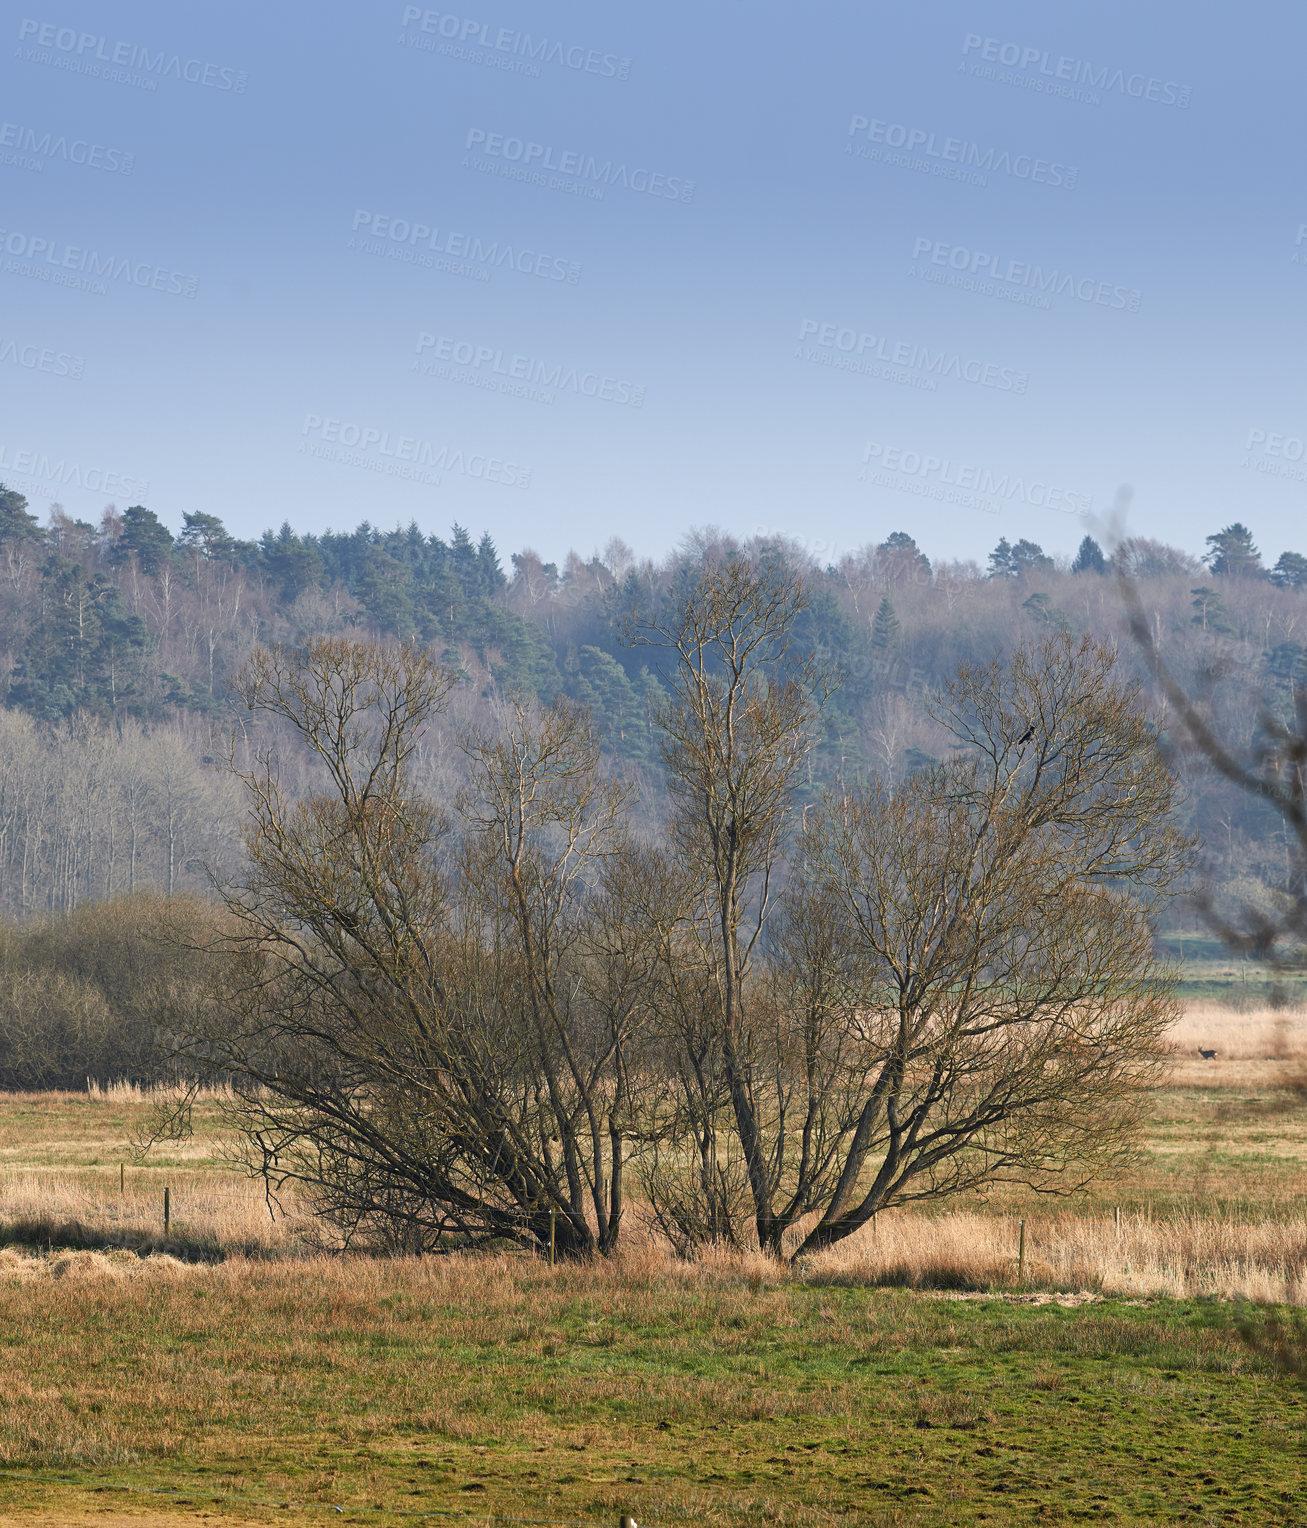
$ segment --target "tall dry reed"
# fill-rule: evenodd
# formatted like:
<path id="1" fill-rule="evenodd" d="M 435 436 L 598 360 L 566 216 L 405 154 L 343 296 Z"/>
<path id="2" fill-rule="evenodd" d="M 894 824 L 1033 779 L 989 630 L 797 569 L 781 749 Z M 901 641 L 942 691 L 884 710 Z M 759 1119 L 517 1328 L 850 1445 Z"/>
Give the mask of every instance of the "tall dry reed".
<path id="1" fill-rule="evenodd" d="M 274 1218 L 259 1186 L 235 1175 L 200 1170 L 150 1174 L 145 1185 L 136 1173 L 129 1176 L 125 1192 L 119 1192 L 117 1172 L 96 1176 L 11 1171 L 0 1175 L 0 1241 L 77 1248 L 123 1248 L 137 1251 L 168 1250 L 199 1258 L 286 1256 L 302 1248 L 306 1226 L 293 1209 Z M 170 1225 L 165 1235 L 163 1189 L 169 1188 Z"/>
<path id="2" fill-rule="evenodd" d="M 1307 1304 L 1307 1215 L 1250 1220 L 1196 1213 L 1160 1220 L 1137 1214 L 1122 1215 L 1118 1227 L 1112 1215 L 1034 1217 L 1026 1224 L 1024 1284 L 1033 1289 L 1093 1292 L 1118 1296 L 1216 1297 Z M 803 1276 L 821 1281 L 956 1290 L 1017 1289 L 1020 1227 L 1016 1218 L 956 1211 L 929 1217 L 902 1213 L 880 1216 L 875 1229 L 868 1228 L 838 1246 L 804 1262 Z"/>
<path id="3" fill-rule="evenodd" d="M 1188 1005 L 1166 1038 L 1173 1055 L 1184 1057 L 1199 1057 L 1200 1050 L 1216 1050 L 1218 1060 L 1307 1060 L 1307 1010 L 1263 1007 L 1241 1010 L 1214 1002 L 1197 1002 Z"/>

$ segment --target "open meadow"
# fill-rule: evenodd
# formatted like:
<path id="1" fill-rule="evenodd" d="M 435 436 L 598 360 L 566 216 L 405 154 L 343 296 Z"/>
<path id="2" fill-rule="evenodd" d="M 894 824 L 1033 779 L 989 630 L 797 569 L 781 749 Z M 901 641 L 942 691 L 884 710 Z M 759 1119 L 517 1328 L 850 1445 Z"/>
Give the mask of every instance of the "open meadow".
<path id="1" fill-rule="evenodd" d="M 1176 1031 L 1170 1076 L 1152 1097 L 1144 1146 L 1130 1175 L 1068 1202 L 1014 1192 L 883 1215 L 869 1231 L 789 1272 L 758 1257 L 722 1254 L 678 1264 L 632 1222 L 626 1250 L 609 1264 L 549 1267 L 529 1254 L 390 1259 L 324 1252 L 306 1218 L 271 1219 L 260 1189 L 225 1165 L 214 1099 L 199 1107 L 196 1134 L 131 1160 L 150 1102 L 132 1089 L 0 1097 L 0 1521 L 137 1523 L 500 1520 L 614 1523 L 623 1511 L 648 1524 L 944 1524 L 1045 1522 L 1305 1523 L 1303 1387 L 1269 1355 L 1274 1323 L 1307 1304 L 1307 1038 L 1302 1015 L 1211 1006 L 1192 1007 Z"/>

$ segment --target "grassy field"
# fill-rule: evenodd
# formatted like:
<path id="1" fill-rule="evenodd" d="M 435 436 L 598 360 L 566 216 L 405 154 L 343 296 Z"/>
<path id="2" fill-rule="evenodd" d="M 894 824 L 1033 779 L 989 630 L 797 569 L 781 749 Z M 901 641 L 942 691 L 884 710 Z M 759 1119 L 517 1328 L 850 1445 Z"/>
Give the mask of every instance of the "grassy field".
<path id="1" fill-rule="evenodd" d="M 1232 954 L 1216 936 L 1210 933 L 1174 934 L 1159 941 L 1162 951 L 1183 964 L 1183 975 L 1180 988 L 1181 999 L 1190 1004 L 1232 1004 L 1253 1009 L 1269 1002 L 1273 991 L 1277 991 L 1282 999 L 1300 1007 L 1307 999 L 1307 972 L 1287 973 L 1273 979 L 1259 962 Z"/>
<path id="2" fill-rule="evenodd" d="M 195 1137 L 118 1174 L 147 1105 L 131 1092 L 0 1098 L 0 1480 L 0 1522 L 364 1522 L 519 1519 L 613 1524 L 623 1510 L 650 1524 L 1305 1523 L 1304 1393 L 1241 1335 L 1242 1297 L 1307 1303 L 1307 1089 L 1302 1088 L 1301 1018 L 1193 1010 L 1176 1036 L 1177 1064 L 1153 1098 L 1141 1157 L 1129 1177 L 1068 1205 L 1011 1194 L 926 1215 L 885 1214 L 874 1232 L 787 1275 L 761 1259 L 718 1256 L 678 1265 L 638 1236 L 615 1266 L 549 1269 L 530 1257 L 379 1260 L 315 1255 L 305 1221 L 271 1223 L 258 1191 L 223 1168 L 210 1104 Z M 1017 1219 L 1027 1220 L 1027 1267 L 1017 1283 Z M 161 1224 L 165 1183 L 175 1215 L 167 1240 Z"/>

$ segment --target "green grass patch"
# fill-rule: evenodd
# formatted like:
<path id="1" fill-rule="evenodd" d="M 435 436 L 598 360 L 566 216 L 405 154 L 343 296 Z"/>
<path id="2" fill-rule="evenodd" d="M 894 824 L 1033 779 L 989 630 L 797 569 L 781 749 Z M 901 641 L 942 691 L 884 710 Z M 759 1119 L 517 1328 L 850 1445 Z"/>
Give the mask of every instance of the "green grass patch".
<path id="1" fill-rule="evenodd" d="M 995 1299 L 957 1301 L 886 1291 L 750 1281 L 741 1275 L 543 1268 L 527 1260 L 237 1265 L 129 1282 L 70 1277 L 0 1283 L 0 1371 L 6 1375 L 0 1458 L 8 1469 L 179 1492 L 207 1490 L 357 1511 L 377 1505 L 614 1522 L 619 1511 L 663 1523 L 1301 1522 L 1303 1394 L 1257 1359 L 1235 1330 L 1235 1311 L 1216 1302 L 1109 1302 L 1070 1309 Z M 40 1501 L 77 1514 L 87 1492 L 0 1477 L 0 1505 Z M 321 1512 L 285 1508 L 277 1520 L 321 1520 Z"/>

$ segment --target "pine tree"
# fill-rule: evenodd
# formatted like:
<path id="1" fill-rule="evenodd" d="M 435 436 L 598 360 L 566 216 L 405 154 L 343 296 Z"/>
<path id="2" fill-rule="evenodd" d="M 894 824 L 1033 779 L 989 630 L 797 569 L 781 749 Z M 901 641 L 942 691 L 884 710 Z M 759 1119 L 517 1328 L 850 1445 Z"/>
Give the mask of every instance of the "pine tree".
<path id="1" fill-rule="evenodd" d="M 1281 554 L 1270 575 L 1273 582 L 1282 587 L 1297 589 L 1307 588 L 1307 557 L 1297 552 L 1287 551 Z"/>
<path id="2" fill-rule="evenodd" d="M 1107 562 L 1101 547 L 1092 537 L 1086 535 L 1083 539 L 1071 568 L 1072 574 L 1093 573 L 1101 575 L 1107 573 Z"/>
<path id="3" fill-rule="evenodd" d="M 369 615 L 380 630 L 406 640 L 416 635 L 417 619 L 413 598 L 413 580 L 409 567 L 380 546 L 369 547 L 366 564 L 354 591 Z"/>
<path id="4" fill-rule="evenodd" d="M 193 553 L 201 553 L 208 558 L 227 558 L 233 555 L 236 544 L 218 517 L 204 512 L 185 512 L 183 516 L 183 529 L 177 544 Z"/>
<path id="5" fill-rule="evenodd" d="M 265 532 L 260 543 L 264 564 L 271 575 L 281 586 L 282 599 L 289 604 L 307 588 L 317 583 L 323 574 L 324 562 L 322 553 L 311 537 L 298 537 L 286 521 L 277 533 Z M 343 539 L 323 536 L 324 547 Z M 349 588 L 352 581 L 346 576 L 342 579 Z"/>
<path id="6" fill-rule="evenodd" d="M 122 564 L 134 556 L 142 572 L 149 576 L 156 574 L 173 551 L 173 537 L 154 512 L 142 505 L 132 505 L 122 515 L 122 529 L 113 552 L 114 563 Z"/>
<path id="7" fill-rule="evenodd" d="M 1015 560 L 1014 550 L 1004 536 L 989 556 L 989 577 L 1017 577 L 1020 569 Z"/>
<path id="8" fill-rule="evenodd" d="M 1045 626 L 1065 625 L 1065 616 L 1052 604 L 1049 595 L 1041 592 L 1033 594 L 1022 603 L 1022 608 L 1039 624 Z"/>
<path id="9" fill-rule="evenodd" d="M 1202 630 L 1215 635 L 1232 636 L 1237 634 L 1226 612 L 1221 594 L 1210 585 L 1191 589 L 1191 605 L 1195 612 L 1191 622 Z"/>
<path id="10" fill-rule="evenodd" d="M 28 501 L 23 495 L 0 484 L 0 541 L 34 539 L 40 534 L 37 518 L 28 511 Z"/>
<path id="11" fill-rule="evenodd" d="M 1277 678 L 1301 689 L 1307 689 L 1307 647 L 1300 643 L 1287 641 L 1279 644 L 1267 654 L 1265 660 L 1267 668 Z"/>
<path id="12" fill-rule="evenodd" d="M 897 531 L 890 534 L 878 547 L 879 552 L 888 556 L 895 572 L 900 576 L 913 574 L 929 578 L 931 571 L 930 561 L 919 549 L 913 537 L 904 532 Z"/>
<path id="13" fill-rule="evenodd" d="M 482 591 L 489 596 L 505 585 L 507 581 L 501 567 L 495 545 L 489 533 L 484 532 L 479 542 L 477 552 L 481 573 Z"/>
<path id="14" fill-rule="evenodd" d="M 887 653 L 893 650 L 898 644 L 900 633 L 900 623 L 888 595 L 882 597 L 882 599 L 873 622 L 871 638 L 871 646 L 878 652 Z"/>
<path id="15" fill-rule="evenodd" d="M 1252 533 L 1242 523 L 1236 522 L 1218 533 L 1205 538 L 1209 549 L 1204 558 L 1215 576 L 1252 576 L 1262 573 L 1260 554 L 1253 541 Z"/>
<path id="16" fill-rule="evenodd" d="M 645 758 L 648 752 L 647 734 L 637 692 L 620 663 L 601 648 L 584 644 L 577 655 L 578 680 L 575 697 L 590 708 L 592 721 L 605 749 L 634 758 Z"/>
<path id="17" fill-rule="evenodd" d="M 450 549 L 454 567 L 465 588 L 470 589 L 479 583 L 479 565 L 477 559 L 477 551 L 466 528 L 456 522 L 452 527 L 452 537 Z"/>
<path id="18" fill-rule="evenodd" d="M 1012 558 L 1018 574 L 1053 568 L 1053 560 L 1043 552 L 1042 548 L 1038 543 L 1022 538 L 1012 550 Z"/>

